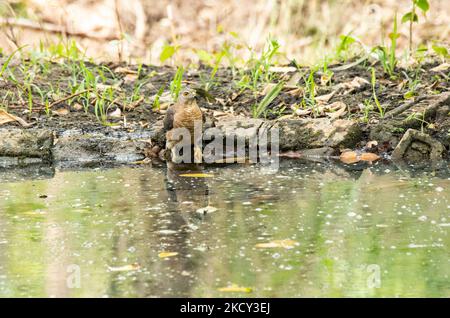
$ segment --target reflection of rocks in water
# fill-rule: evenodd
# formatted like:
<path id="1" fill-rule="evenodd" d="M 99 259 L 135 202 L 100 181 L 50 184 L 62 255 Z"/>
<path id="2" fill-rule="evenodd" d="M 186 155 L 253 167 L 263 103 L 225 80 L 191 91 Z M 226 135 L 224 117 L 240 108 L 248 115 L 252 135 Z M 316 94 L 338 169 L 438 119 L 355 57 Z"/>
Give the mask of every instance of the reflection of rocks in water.
<path id="1" fill-rule="evenodd" d="M 45 179 L 52 179 L 55 175 L 55 171 L 54 167 L 50 165 L 37 162 L 29 161 L 32 159 L 28 159 L 24 162 L 22 162 L 16 158 L 0 158 L 0 182 L 12 182 L 28 180 Z"/>

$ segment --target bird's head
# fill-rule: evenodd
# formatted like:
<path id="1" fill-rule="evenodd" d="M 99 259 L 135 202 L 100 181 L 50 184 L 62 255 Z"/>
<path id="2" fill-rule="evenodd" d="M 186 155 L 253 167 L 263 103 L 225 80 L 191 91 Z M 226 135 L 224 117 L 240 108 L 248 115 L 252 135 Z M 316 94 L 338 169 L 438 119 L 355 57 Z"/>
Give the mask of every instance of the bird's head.
<path id="1" fill-rule="evenodd" d="M 192 89 L 188 88 L 186 88 L 181 91 L 178 98 L 178 101 L 182 103 L 190 103 L 194 101 L 196 97 L 196 91 Z"/>

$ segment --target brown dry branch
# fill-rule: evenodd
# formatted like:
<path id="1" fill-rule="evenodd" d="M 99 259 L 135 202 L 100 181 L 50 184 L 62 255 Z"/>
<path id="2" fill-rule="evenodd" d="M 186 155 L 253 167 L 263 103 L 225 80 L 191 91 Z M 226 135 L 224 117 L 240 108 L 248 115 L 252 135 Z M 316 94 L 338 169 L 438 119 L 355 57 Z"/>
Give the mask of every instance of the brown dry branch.
<path id="1" fill-rule="evenodd" d="M 93 39 L 97 40 L 106 41 L 119 40 L 118 36 L 98 36 L 98 35 L 81 32 L 70 31 L 65 28 L 58 25 L 43 22 L 41 23 L 22 18 L 0 18 L 0 26 L 16 27 L 38 31 L 51 33 L 68 35 L 78 37 Z"/>

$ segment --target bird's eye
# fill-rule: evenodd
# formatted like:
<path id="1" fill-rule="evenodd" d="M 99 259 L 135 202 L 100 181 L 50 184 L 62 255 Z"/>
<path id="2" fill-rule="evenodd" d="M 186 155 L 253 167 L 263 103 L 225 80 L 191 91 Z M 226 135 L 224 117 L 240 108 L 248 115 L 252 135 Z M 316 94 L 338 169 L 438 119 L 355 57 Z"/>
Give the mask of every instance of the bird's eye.
<path id="1" fill-rule="evenodd" d="M 188 96 L 190 94 L 187 92 L 183 92 L 183 96 Z"/>

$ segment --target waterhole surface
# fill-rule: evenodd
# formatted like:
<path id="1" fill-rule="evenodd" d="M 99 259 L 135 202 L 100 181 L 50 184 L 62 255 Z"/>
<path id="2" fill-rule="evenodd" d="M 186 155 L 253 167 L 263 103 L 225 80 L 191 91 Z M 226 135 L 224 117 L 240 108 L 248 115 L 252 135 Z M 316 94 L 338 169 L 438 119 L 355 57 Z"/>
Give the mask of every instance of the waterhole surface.
<path id="1" fill-rule="evenodd" d="M 171 168 L 147 166 L 91 169 L 72 171 L 41 167 L 13 171 L 2 169 L 0 176 L 0 297 L 165 297 L 169 296 L 216 297 L 395 297 L 450 297 L 450 175 L 447 167 L 438 171 L 412 170 L 385 165 L 347 167 L 336 165 L 284 161 L 276 173 L 262 166 L 239 165 L 217 168 L 208 168 L 191 174 Z"/>

